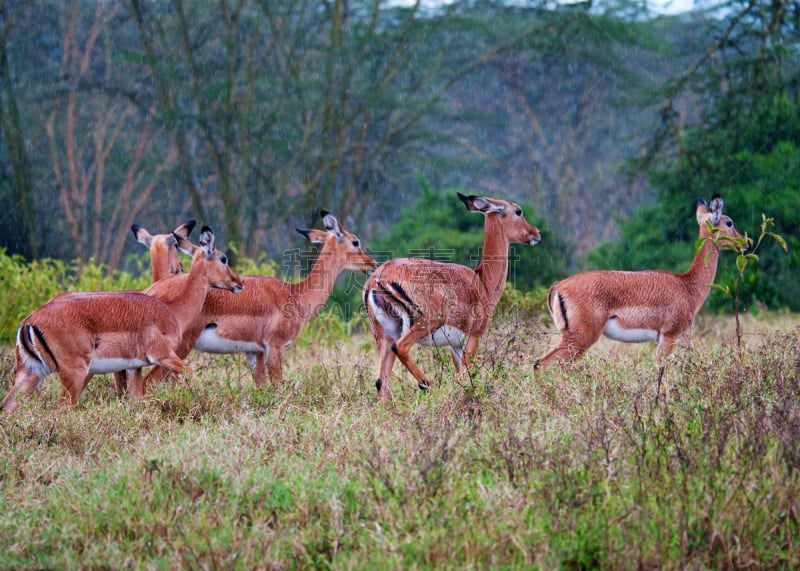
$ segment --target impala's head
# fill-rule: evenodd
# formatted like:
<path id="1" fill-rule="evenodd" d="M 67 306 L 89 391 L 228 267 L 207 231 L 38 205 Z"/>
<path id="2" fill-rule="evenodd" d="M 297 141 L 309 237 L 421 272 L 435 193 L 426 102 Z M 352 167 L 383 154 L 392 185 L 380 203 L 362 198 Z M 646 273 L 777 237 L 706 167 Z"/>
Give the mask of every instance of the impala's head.
<path id="1" fill-rule="evenodd" d="M 732 246 L 738 250 L 740 246 L 731 241 L 724 240 L 725 237 L 729 238 L 744 239 L 745 237 L 735 229 L 733 220 L 728 216 L 722 213 L 724 204 L 723 200 L 719 194 L 714 194 L 709 206 L 703 199 L 697 200 L 696 213 L 697 220 L 700 227 L 700 237 L 708 237 L 712 236 L 712 232 L 709 228 L 709 223 L 716 231 L 713 233 L 720 237 L 720 246 L 725 245 Z"/>
<path id="2" fill-rule="evenodd" d="M 541 237 L 539 229 L 528 222 L 524 217 L 522 209 L 518 204 L 512 202 L 473 195 L 464 195 L 458 192 L 458 196 L 469 211 L 485 213 L 488 221 L 490 216 L 497 216 L 501 221 L 501 226 L 509 243 L 522 243 L 534 245 L 540 241 Z"/>
<path id="3" fill-rule="evenodd" d="M 151 259 L 152 281 L 154 282 L 170 275 L 184 273 L 184 268 L 179 253 L 177 237 L 188 238 L 196 223 L 194 220 L 189 220 L 175 229 L 171 233 L 152 235 L 144 228 L 136 224 L 132 225 L 131 230 L 136 240 L 150 250 Z"/>
<path id="4" fill-rule="evenodd" d="M 362 247 L 361 242 L 357 236 L 349 232 L 340 225 L 336 217 L 327 211 L 321 211 L 322 219 L 325 230 L 311 229 L 295 229 L 313 243 L 323 245 L 322 252 L 336 257 L 341 263 L 343 268 L 355 271 L 359 271 L 369 274 L 377 268 L 377 263 Z"/>
<path id="5" fill-rule="evenodd" d="M 204 226 L 201 231 L 200 238 L 200 246 L 195 245 L 185 238 L 176 234 L 175 237 L 178 242 L 178 248 L 185 253 L 193 257 L 190 273 L 196 268 L 203 268 L 206 273 L 209 286 L 238 293 L 243 289 L 243 281 L 228 265 L 228 257 L 222 252 L 215 249 L 215 237 L 210 227 Z"/>

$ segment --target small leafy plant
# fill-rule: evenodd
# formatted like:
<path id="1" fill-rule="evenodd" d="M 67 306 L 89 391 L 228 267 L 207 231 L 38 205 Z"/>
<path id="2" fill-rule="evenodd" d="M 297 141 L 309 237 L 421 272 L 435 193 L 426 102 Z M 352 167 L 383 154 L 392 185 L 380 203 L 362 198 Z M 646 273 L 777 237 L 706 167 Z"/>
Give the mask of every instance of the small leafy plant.
<path id="1" fill-rule="evenodd" d="M 773 218 L 769 218 L 762 213 L 761 231 L 755 243 L 745 232 L 744 238 L 735 238 L 719 235 L 721 230 L 713 227 L 709 224 L 710 231 L 712 235 L 710 238 L 702 238 L 697 241 L 695 248 L 699 249 L 705 240 L 712 240 L 717 248 L 729 248 L 737 251 L 736 264 L 736 273 L 726 267 L 733 280 L 733 287 L 728 285 L 712 284 L 709 287 L 722 292 L 733 300 L 734 312 L 736 323 L 737 347 L 741 350 L 743 333 L 740 320 L 739 301 L 739 293 L 747 268 L 759 261 L 758 251 L 764 239 L 768 237 L 774 239 L 784 250 L 788 251 L 787 243 L 782 236 L 767 229 L 775 225 Z"/>

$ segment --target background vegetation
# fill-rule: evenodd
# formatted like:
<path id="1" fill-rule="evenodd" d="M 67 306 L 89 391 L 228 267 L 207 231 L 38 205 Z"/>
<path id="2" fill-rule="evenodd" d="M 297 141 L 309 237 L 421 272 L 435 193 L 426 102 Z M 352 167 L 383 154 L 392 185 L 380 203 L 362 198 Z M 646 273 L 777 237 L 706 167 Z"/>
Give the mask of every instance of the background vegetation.
<path id="1" fill-rule="evenodd" d="M 381 259 L 410 254 L 473 264 L 481 242 L 481 218 L 462 209 L 454 190 L 517 200 L 543 232 L 541 245 L 514 248 L 510 281 L 469 378 L 455 379 L 446 351 L 414 350 L 434 384 L 426 398 L 397 366 L 387 406 L 374 406 L 375 352 L 358 308 L 361 277 L 350 273 L 289 352 L 285 382 L 256 390 L 241 356 L 192 355 L 193 377 L 156 386 L 139 406 L 115 397 L 110 379 L 95 378 L 72 414 L 54 409 L 59 384 L 50 378 L 17 415 L 0 421 L 0 568 L 627 568 L 798 567 L 800 428 L 797 319 L 761 308 L 798 310 L 799 1 L 729 0 L 676 16 L 655 16 L 643 0 L 594 0 L 576 3 L 463 0 L 437 8 L 373 0 L 0 0 L 0 391 L 13 383 L 13 334 L 21 317 L 59 291 L 143 288 L 149 278 L 147 254 L 129 238 L 132 222 L 159 233 L 190 217 L 213 227 L 241 273 L 299 276 L 312 252 L 293 229 L 317 225 L 319 208 L 329 209 Z M 554 344 L 542 301 L 550 282 L 587 267 L 686 269 L 696 236 L 694 203 L 719 191 L 740 230 L 756 234 L 763 214 L 773 218 L 790 251 L 766 247 L 746 275 L 743 349 L 737 349 L 729 317 L 701 315 L 688 345 L 675 350 L 659 391 L 649 346 L 596 345 L 580 363 L 532 377 L 533 359 Z M 709 307 L 725 311 L 728 298 L 712 292 Z M 734 258 L 723 256 L 720 283 Z"/>
<path id="2" fill-rule="evenodd" d="M 690 209 L 696 199 L 721 191 L 741 229 L 755 231 L 763 211 L 776 219 L 778 233 L 795 235 L 798 68 L 798 4 L 791 1 L 732 0 L 671 17 L 651 14 L 645 1 L 613 0 L 560 5 L 543 2 L 459 1 L 435 9 L 422 2 L 405 7 L 383 1 L 143 0 L 8 0 L 0 8 L 0 246 L 27 259 L 50 257 L 81 266 L 92 258 L 110 273 L 124 266 L 132 246 L 127 231 L 133 221 L 158 230 L 190 217 L 214 227 L 224 244 L 240 256 L 281 262 L 283 252 L 299 244 L 292 228 L 314 224 L 319 208 L 329 209 L 364 240 L 398 257 L 423 248 L 451 248 L 452 229 L 462 224 L 447 201 L 430 198 L 455 188 L 524 201 L 528 214 L 549 228 L 528 269 L 518 272 L 523 287 L 546 286 L 555 278 L 590 266 L 686 268 L 695 234 Z M 796 309 L 797 254 L 770 254 L 743 294 L 747 300 Z M 400 244 L 395 226 L 421 207 L 436 209 L 429 227 Z M 464 238 L 471 249 L 478 239 Z"/>

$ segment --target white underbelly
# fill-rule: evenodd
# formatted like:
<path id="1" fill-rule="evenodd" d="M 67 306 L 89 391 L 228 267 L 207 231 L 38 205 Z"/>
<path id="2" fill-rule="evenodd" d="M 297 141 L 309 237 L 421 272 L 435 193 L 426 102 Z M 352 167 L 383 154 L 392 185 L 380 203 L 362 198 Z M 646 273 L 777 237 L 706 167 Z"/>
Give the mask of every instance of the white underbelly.
<path id="1" fill-rule="evenodd" d="M 613 340 L 630 343 L 649 342 L 660 342 L 662 336 L 659 331 L 652 329 L 639 329 L 635 328 L 629 329 L 624 328 L 619 325 L 616 318 L 610 318 L 603 329 L 603 335 Z"/>
<path id="2" fill-rule="evenodd" d="M 146 360 L 138 359 L 110 358 L 93 358 L 89 365 L 88 374 L 104 374 L 122 371 L 128 369 L 135 369 L 151 365 L 152 363 Z"/>
<path id="3" fill-rule="evenodd" d="M 466 338 L 464 332 L 457 328 L 450 326 L 443 326 L 420 340 L 417 344 L 425 346 L 449 346 L 458 349 L 463 348 Z"/>
<path id="4" fill-rule="evenodd" d="M 236 340 L 219 337 L 216 333 L 216 328 L 206 328 L 202 332 L 194 347 L 198 351 L 209 353 L 224 354 L 229 354 L 245 352 L 265 352 L 265 347 L 258 343 L 241 340 Z"/>

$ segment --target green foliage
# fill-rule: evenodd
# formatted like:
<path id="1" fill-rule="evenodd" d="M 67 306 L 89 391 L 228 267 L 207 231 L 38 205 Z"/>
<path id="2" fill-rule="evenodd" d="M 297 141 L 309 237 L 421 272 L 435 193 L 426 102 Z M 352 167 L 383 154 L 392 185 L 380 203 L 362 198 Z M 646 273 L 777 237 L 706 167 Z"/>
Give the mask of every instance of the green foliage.
<path id="1" fill-rule="evenodd" d="M 13 342 L 19 322 L 34 310 L 56 295 L 68 291 L 106 291 L 141 290 L 150 285 L 149 254 L 143 253 L 132 256 L 128 263 L 136 268 L 136 273 L 121 271 L 109 272 L 106 266 L 91 261 L 86 264 L 75 261 L 68 265 L 59 260 L 43 259 L 28 262 L 20 256 L 10 256 L 0 248 L 0 344 Z M 337 287 L 333 297 L 302 331 L 296 343 L 305 346 L 312 343 L 326 344 L 344 341 L 355 331 L 364 331 L 366 327 L 366 315 L 360 308 L 360 285 L 346 281 L 347 287 Z M 258 275 L 279 276 L 280 269 L 277 263 L 263 256 L 256 260 L 242 258 L 237 261 L 236 270 L 240 275 Z"/>
<path id="2" fill-rule="evenodd" d="M 759 264 L 745 275 L 740 288 L 741 301 L 750 308 L 760 303 L 773 308 L 785 307 L 794 310 L 800 309 L 800 285 L 796 277 L 800 271 L 800 237 L 796 231 L 800 224 L 800 130 L 800 104 L 779 98 L 772 100 L 771 114 L 766 108 L 758 116 L 760 128 L 753 124 L 749 130 L 711 133 L 691 131 L 686 139 L 688 153 L 671 168 L 654 173 L 652 178 L 661 198 L 658 204 L 645 206 L 630 220 L 621 223 L 623 237 L 618 243 L 602 245 L 589 254 L 588 261 L 592 267 L 635 270 L 657 268 L 684 272 L 691 260 L 691 244 L 696 240 L 697 230 L 693 209 L 697 197 L 709 198 L 718 191 L 725 199 L 725 212 L 733 218 L 739 231 L 754 236 L 762 222 L 762 214 L 774 221 L 774 233 L 785 238 L 788 253 L 780 248 L 767 248 L 759 253 Z M 732 288 L 736 273 L 720 271 L 716 280 L 723 290 Z M 724 308 L 730 299 L 718 292 L 712 292 L 707 305 L 719 309 Z M 721 269 L 736 264 L 735 260 L 723 255 L 720 260 Z M 701 163 L 691 160 L 690 156 L 700 155 L 700 149 L 704 149 Z M 784 120 L 791 111 L 795 120 Z"/>
<path id="3" fill-rule="evenodd" d="M 483 230 L 484 218 L 481 214 L 467 211 L 456 195 L 456 189 L 435 192 L 423 181 L 423 194 L 421 198 L 402 209 L 397 223 L 384 235 L 373 241 L 371 251 L 379 262 L 398 257 L 419 257 L 462 264 L 474 268 L 480 259 L 484 236 Z M 566 247 L 558 233 L 549 231 L 545 220 L 537 214 L 531 205 L 522 201 L 520 204 L 528 221 L 538 227 L 542 234 L 542 241 L 534 247 L 518 244 L 511 244 L 509 256 L 509 281 L 520 291 L 530 291 L 538 286 L 547 287 L 565 274 Z M 472 191 L 457 189 L 466 194 L 477 194 Z M 510 197 L 498 196 L 497 198 L 511 199 Z"/>
<path id="4" fill-rule="evenodd" d="M 7 343 L 13 340 L 20 321 L 31 312 L 54 296 L 65 291 L 98 291 L 142 289 L 149 285 L 149 274 L 143 273 L 138 277 L 123 271 L 108 272 L 106 267 L 91 260 L 86 263 L 75 261 L 68 265 L 61 261 L 46 258 L 28 262 L 20 256 L 9 256 L 4 249 L 0 249 L 0 342 Z"/>

